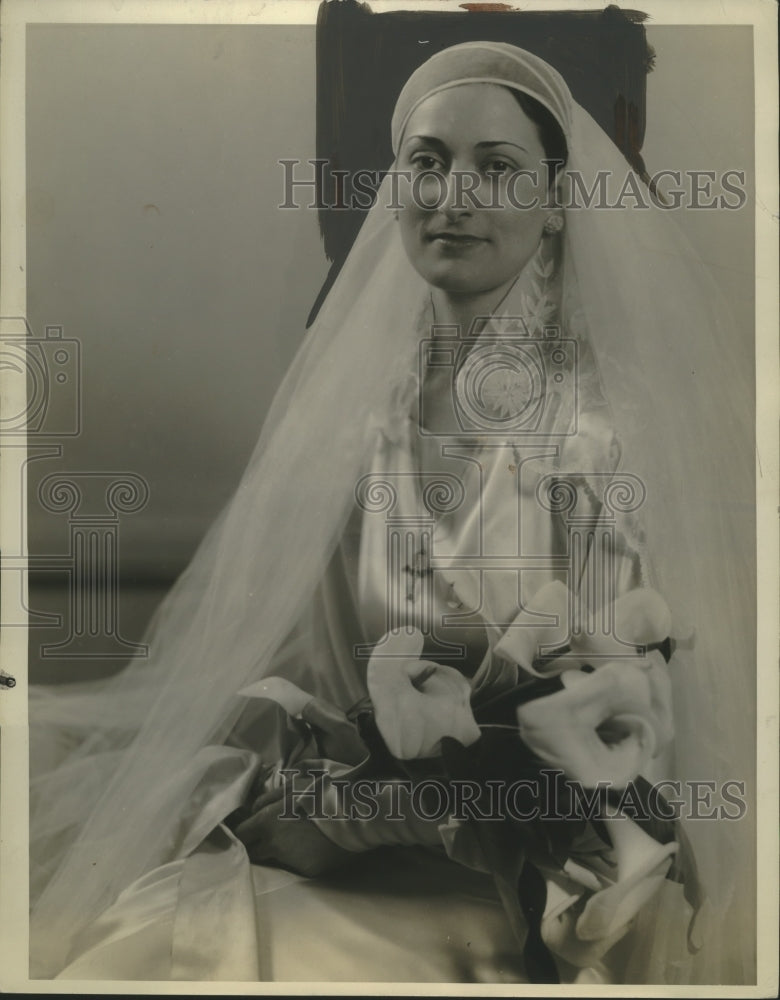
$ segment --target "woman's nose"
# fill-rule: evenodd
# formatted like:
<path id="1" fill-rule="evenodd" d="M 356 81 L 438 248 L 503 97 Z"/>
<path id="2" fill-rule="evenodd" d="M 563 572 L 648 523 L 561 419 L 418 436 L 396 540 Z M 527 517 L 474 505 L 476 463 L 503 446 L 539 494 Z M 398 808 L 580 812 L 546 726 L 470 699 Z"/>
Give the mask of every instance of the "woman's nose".
<path id="1" fill-rule="evenodd" d="M 449 220 L 453 221 L 458 218 L 471 213 L 471 205 L 467 192 L 474 186 L 471 172 L 462 168 L 453 167 L 446 176 L 440 209 Z"/>

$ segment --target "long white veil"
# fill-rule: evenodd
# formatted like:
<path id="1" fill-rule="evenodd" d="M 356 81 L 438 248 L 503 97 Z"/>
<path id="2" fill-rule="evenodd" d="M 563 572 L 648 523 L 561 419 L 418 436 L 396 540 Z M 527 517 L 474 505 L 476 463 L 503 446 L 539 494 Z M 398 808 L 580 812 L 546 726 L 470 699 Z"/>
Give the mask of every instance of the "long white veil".
<path id="1" fill-rule="evenodd" d="M 304 611 L 344 528 L 377 429 L 392 418 L 399 391 L 417 364 L 418 320 L 427 289 L 404 255 L 390 204 L 387 179 L 344 266 L 279 391 L 238 490 L 157 613 L 146 638 L 152 654 L 100 688 L 30 702 L 34 731 L 70 723 L 66 759 L 56 769 L 34 758 L 31 945 L 34 975 L 53 976 L 65 965 L 74 936 L 138 877 L 170 859 L 181 849 L 180 819 L 209 763 L 208 747 L 225 740 L 243 708 L 238 690 L 267 673 L 285 673 L 285 643 Z M 673 610 L 676 637 L 688 640 L 673 660 L 677 779 L 714 782 L 744 781 L 748 803 L 754 791 L 754 507 L 751 397 L 735 335 L 719 291 L 668 211 L 654 204 L 648 208 L 568 209 L 563 237 L 564 293 L 573 324 L 589 342 L 622 444 L 624 470 L 640 477 L 648 492 L 642 513 L 656 585 Z M 711 900 L 712 921 L 701 928 L 705 945 L 693 961 L 686 955 L 684 920 L 672 912 L 650 914 L 652 945 L 637 949 L 626 970 L 628 981 L 748 982 L 753 974 L 755 837 L 750 810 L 742 820 L 702 820 L 687 824 Z M 573 102 L 561 77 L 544 62 L 511 46 L 473 44 L 469 55 L 483 60 L 468 78 L 507 84 L 531 94 L 552 109 L 568 134 L 568 173 L 578 172 L 588 190 L 606 170 L 608 201 L 614 202 L 630 169 L 617 149 L 585 111 Z"/>

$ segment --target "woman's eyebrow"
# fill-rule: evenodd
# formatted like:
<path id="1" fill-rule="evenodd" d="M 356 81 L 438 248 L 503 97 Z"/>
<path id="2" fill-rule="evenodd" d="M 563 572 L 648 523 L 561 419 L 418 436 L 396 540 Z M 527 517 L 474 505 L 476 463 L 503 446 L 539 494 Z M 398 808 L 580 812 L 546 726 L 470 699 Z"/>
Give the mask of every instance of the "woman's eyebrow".
<path id="1" fill-rule="evenodd" d="M 477 148 L 493 148 L 498 146 L 507 145 L 513 146 L 525 152 L 528 152 L 527 148 L 515 142 L 508 140 L 496 140 L 494 141 L 482 141 L 476 144 Z"/>
<path id="2" fill-rule="evenodd" d="M 442 140 L 434 136 L 416 134 L 411 136 L 406 139 L 405 144 L 414 141 L 419 141 L 425 144 L 441 149 L 446 149 L 446 143 Z"/>
<path id="3" fill-rule="evenodd" d="M 448 147 L 446 142 L 434 136 L 415 134 L 406 139 L 404 145 L 417 141 L 439 150 L 446 150 Z M 512 146 L 522 151 L 527 153 L 528 149 L 520 144 L 509 140 L 484 140 L 475 144 L 475 148 L 482 149 L 494 148 L 500 146 Z"/>

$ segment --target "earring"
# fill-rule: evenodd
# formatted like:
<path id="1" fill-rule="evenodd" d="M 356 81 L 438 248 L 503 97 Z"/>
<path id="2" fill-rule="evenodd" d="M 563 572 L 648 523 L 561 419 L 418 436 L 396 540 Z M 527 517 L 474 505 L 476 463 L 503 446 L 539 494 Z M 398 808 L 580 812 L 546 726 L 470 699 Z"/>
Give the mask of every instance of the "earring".
<path id="1" fill-rule="evenodd" d="M 564 228 L 564 220 L 562 215 L 552 214 L 547 219 L 544 224 L 543 229 L 545 234 L 550 235 L 558 233 Z"/>

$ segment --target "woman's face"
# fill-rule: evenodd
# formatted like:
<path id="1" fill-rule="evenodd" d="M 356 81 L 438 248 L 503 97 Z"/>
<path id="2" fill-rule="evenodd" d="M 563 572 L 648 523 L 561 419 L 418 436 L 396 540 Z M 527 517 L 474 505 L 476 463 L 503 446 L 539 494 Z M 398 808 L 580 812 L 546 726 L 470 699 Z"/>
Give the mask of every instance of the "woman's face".
<path id="1" fill-rule="evenodd" d="M 409 119 L 399 153 L 397 168 L 411 173 L 412 181 L 399 184 L 399 222 L 404 246 L 413 266 L 429 284 L 457 297 L 483 294 L 504 285 L 519 273 L 538 247 L 550 209 L 543 209 L 547 196 L 547 170 L 543 162 L 545 155 L 536 127 L 506 88 L 491 84 L 464 84 L 441 91 L 422 102 Z M 516 175 L 518 171 L 536 171 L 537 182 Z"/>

